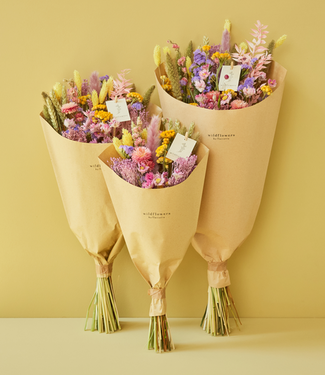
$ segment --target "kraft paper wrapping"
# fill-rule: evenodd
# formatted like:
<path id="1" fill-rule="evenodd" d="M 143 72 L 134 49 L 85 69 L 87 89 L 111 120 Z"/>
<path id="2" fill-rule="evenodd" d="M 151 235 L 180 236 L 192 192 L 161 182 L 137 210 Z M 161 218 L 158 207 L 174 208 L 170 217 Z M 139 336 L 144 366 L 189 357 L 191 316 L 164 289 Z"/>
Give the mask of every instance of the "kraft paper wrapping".
<path id="1" fill-rule="evenodd" d="M 210 150 L 208 165 L 197 232 L 192 240 L 192 244 L 196 251 L 209 263 L 208 272 L 208 280 L 211 287 L 221 288 L 230 285 L 229 274 L 225 263 L 251 232 L 260 204 L 279 112 L 283 94 L 286 69 L 274 61 L 270 70 L 270 78 L 276 79 L 278 85 L 272 95 L 265 100 L 251 107 L 235 110 L 210 110 L 189 105 L 173 98 L 163 90 L 159 82 L 160 71 L 164 74 L 163 66 L 155 71 L 159 96 L 162 110 L 165 118 L 179 119 L 183 123 L 195 122 L 197 131 L 201 133 L 201 140 Z"/>
<path id="2" fill-rule="evenodd" d="M 59 134 L 40 116 L 41 122 L 50 156 L 70 228 L 76 236 L 85 250 L 94 258 L 96 265 L 110 267 L 96 267 L 97 277 L 108 277 L 111 273 L 113 261 L 124 245 L 124 239 L 104 180 L 98 160 L 98 155 L 106 148 L 108 144 L 94 144 L 84 143 L 68 140 Z"/>
<path id="3" fill-rule="evenodd" d="M 112 144 L 99 156 L 102 170 L 132 260 L 138 270 L 150 287 L 149 293 L 152 297 L 149 315 L 154 316 L 164 315 L 166 311 L 165 289 L 171 277 L 181 262 L 190 244 L 191 239 L 196 231 L 209 150 L 201 143 L 198 148 L 198 164 L 187 180 L 178 185 L 169 188 L 155 189 L 143 189 L 130 184 L 114 173 L 109 166 L 111 157 L 119 157 Z"/>

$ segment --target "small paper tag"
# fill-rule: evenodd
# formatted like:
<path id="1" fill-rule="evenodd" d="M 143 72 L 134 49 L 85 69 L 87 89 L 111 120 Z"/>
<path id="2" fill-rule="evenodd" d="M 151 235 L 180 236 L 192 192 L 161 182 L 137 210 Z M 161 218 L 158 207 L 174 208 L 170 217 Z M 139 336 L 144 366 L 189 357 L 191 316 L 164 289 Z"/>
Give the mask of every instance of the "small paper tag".
<path id="1" fill-rule="evenodd" d="M 185 141 L 185 136 L 178 133 L 177 133 L 175 138 L 169 149 L 167 154 L 166 157 L 174 161 L 178 158 L 180 157 L 185 158 L 190 156 L 197 142 L 194 140 L 189 138 Z"/>
<path id="2" fill-rule="evenodd" d="M 222 67 L 219 82 L 219 91 L 223 91 L 229 89 L 233 89 L 231 90 L 237 91 L 239 81 L 240 77 L 241 69 L 240 65 L 234 66 L 231 70 L 231 66 L 227 65 Z"/>
<path id="3" fill-rule="evenodd" d="M 125 99 L 119 99 L 116 103 L 115 100 L 106 101 L 106 105 L 109 112 L 112 113 L 113 117 L 119 122 L 130 121 L 130 115 L 128 109 L 127 104 Z"/>

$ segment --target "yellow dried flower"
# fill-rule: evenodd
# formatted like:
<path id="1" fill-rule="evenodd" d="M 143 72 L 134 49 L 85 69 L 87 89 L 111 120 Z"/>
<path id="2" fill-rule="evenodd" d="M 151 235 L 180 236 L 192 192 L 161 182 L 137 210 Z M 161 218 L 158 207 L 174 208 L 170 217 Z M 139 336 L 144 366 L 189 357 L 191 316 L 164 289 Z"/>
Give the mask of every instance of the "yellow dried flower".
<path id="1" fill-rule="evenodd" d="M 102 84 L 102 85 L 99 96 L 99 103 L 103 104 L 102 103 L 104 102 L 108 92 L 108 88 L 105 79 Z"/>
<path id="2" fill-rule="evenodd" d="M 248 47 L 246 43 L 245 42 L 241 42 L 239 46 L 241 50 L 245 53 L 247 53 L 248 49 Z"/>
<path id="3" fill-rule="evenodd" d="M 224 30 L 225 30 L 227 29 L 230 34 L 231 24 L 231 23 L 229 19 L 226 19 L 225 22 L 224 26 Z"/>
<path id="4" fill-rule="evenodd" d="M 131 92 L 127 94 L 127 97 L 134 98 L 139 102 L 142 102 L 143 100 L 143 98 L 139 93 L 135 92 Z"/>
<path id="5" fill-rule="evenodd" d="M 55 93 L 58 100 L 59 101 L 61 101 L 62 91 L 62 86 L 60 82 L 56 82 L 54 86 L 53 85 L 53 89 Z"/>
<path id="6" fill-rule="evenodd" d="M 188 103 L 193 106 L 198 106 L 198 103 Z"/>
<path id="7" fill-rule="evenodd" d="M 276 42 L 274 46 L 274 48 L 276 48 L 283 44 L 286 39 L 287 39 L 287 35 L 284 35 L 280 37 Z"/>
<path id="8" fill-rule="evenodd" d="M 116 137 L 114 137 L 112 142 L 115 148 L 115 149 L 122 158 L 125 159 L 125 155 L 122 153 L 121 149 L 118 148 L 123 145 L 121 140 L 120 140 Z"/>
<path id="9" fill-rule="evenodd" d="M 270 86 L 266 85 L 262 86 L 261 85 L 261 89 L 264 94 L 269 96 L 269 94 L 270 96 L 272 92 L 272 88 Z"/>
<path id="10" fill-rule="evenodd" d="M 159 45 L 156 45 L 154 49 L 153 58 L 154 56 L 154 61 L 156 66 L 159 67 L 161 63 L 161 49 Z"/>
<path id="11" fill-rule="evenodd" d="M 171 54 L 171 51 L 169 47 L 167 46 L 163 48 L 163 51 L 165 55 L 170 54 Z"/>
<path id="12" fill-rule="evenodd" d="M 145 130 L 144 128 L 140 134 L 141 138 L 145 140 L 146 143 L 147 141 L 147 130 L 145 127 Z"/>
<path id="13" fill-rule="evenodd" d="M 168 130 L 166 130 L 160 133 L 160 138 L 174 138 L 175 136 L 175 131 L 172 129 Z"/>
<path id="14" fill-rule="evenodd" d="M 82 82 L 80 74 L 76 69 L 74 72 L 74 79 L 75 85 L 76 85 L 79 92 L 81 92 L 82 84 Z"/>
<path id="15" fill-rule="evenodd" d="M 189 69 L 192 64 L 191 58 L 188 56 L 186 58 L 186 63 L 187 73 L 190 74 L 190 73 Z"/>
<path id="16" fill-rule="evenodd" d="M 87 103 L 87 99 L 91 98 L 90 97 L 89 93 L 88 95 L 78 97 L 79 102 L 81 105 L 85 105 Z"/>
<path id="17" fill-rule="evenodd" d="M 164 144 L 160 146 L 156 149 L 156 155 L 158 158 L 164 155 L 167 149 L 167 146 L 168 145 Z"/>
<path id="18" fill-rule="evenodd" d="M 97 106 L 99 104 L 98 99 L 98 95 L 96 90 L 93 90 L 92 93 L 92 100 L 93 106 Z"/>
<path id="19" fill-rule="evenodd" d="M 109 97 L 111 96 L 111 92 L 112 92 L 114 85 L 113 78 L 111 75 L 110 77 L 106 83 L 108 96 Z"/>
<path id="20" fill-rule="evenodd" d="M 202 49 L 204 52 L 208 52 L 211 48 L 212 47 L 208 45 L 204 45 L 202 48 Z"/>
<path id="21" fill-rule="evenodd" d="M 133 146 L 133 140 L 132 136 L 128 131 L 127 129 L 122 129 L 122 134 L 123 132 L 122 139 L 122 144 L 128 146 Z"/>

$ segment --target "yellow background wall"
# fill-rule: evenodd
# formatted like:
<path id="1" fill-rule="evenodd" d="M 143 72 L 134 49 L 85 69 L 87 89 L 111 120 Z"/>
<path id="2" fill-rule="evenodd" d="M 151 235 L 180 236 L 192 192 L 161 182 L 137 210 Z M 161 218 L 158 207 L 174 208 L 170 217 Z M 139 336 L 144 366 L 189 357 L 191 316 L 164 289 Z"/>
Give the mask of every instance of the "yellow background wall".
<path id="1" fill-rule="evenodd" d="M 0 317 L 83 317 L 95 288 L 95 273 L 93 261 L 85 252 L 69 229 L 38 117 L 42 107 L 41 91 L 49 91 L 55 82 L 71 77 L 76 68 L 85 79 L 94 70 L 114 76 L 122 69 L 131 68 L 130 76 L 141 93 L 154 83 L 152 50 L 156 44 L 165 45 L 168 38 L 185 48 L 190 38 L 198 46 L 206 34 L 212 42 L 219 44 L 225 18 L 232 20 L 232 41 L 251 40 L 250 31 L 257 19 L 269 26 L 269 40 L 288 34 L 287 42 L 275 51 L 275 59 L 288 70 L 286 86 L 261 206 L 252 234 L 228 262 L 232 281 L 232 290 L 241 317 L 325 317 L 325 234 L 324 119 L 324 36 L 323 29 L 324 1 L 310 0 L 301 8 L 295 0 L 265 2 L 254 0 L 248 2 L 207 0 L 203 2 L 166 0 L 162 2 L 144 1 L 50 1 L 44 0 L 14 1 L 2 3 L 0 28 L 1 34 L 1 158 Z M 169 317 L 198 317 L 203 314 L 207 295 L 206 262 L 190 247 L 187 255 L 167 287 Z M 134 267 L 125 248 L 115 262 L 113 275 L 120 315 L 126 317 L 147 316 L 149 305 L 147 286 Z M 153 99 L 159 105 L 157 92 Z"/>

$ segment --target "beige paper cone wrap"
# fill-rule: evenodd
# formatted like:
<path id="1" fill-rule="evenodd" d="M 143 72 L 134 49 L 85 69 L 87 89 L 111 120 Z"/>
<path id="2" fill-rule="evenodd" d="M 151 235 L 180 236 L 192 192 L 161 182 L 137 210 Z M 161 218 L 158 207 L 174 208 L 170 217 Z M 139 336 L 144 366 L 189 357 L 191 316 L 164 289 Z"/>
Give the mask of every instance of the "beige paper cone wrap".
<path id="1" fill-rule="evenodd" d="M 165 118 L 177 119 L 183 123 L 195 122 L 196 130 L 200 132 L 202 141 L 210 150 L 208 166 L 197 232 L 193 238 L 192 243 L 197 252 L 208 262 L 222 265 L 243 242 L 251 232 L 260 204 L 269 160 L 284 88 L 284 82 L 287 70 L 280 65 L 273 61 L 270 71 L 270 78 L 276 79 L 278 85 L 273 94 L 262 102 L 248 108 L 233 110 L 210 110 L 189 105 L 175 99 L 164 91 L 159 82 L 160 71 L 164 74 L 163 66 L 155 71 L 159 96 L 162 110 Z M 219 288 L 230 285 L 229 274 L 225 266 L 220 270 L 212 264 L 208 271 L 208 280 L 211 287 Z"/>
<path id="2" fill-rule="evenodd" d="M 84 143 L 68 140 L 59 134 L 40 116 L 41 123 L 63 203 L 70 228 L 76 236 L 85 250 L 94 258 L 97 265 L 105 266 L 110 265 L 104 270 L 97 266 L 96 271 L 99 276 L 111 274 L 111 264 L 124 245 L 124 239 L 104 180 L 98 160 L 98 155 L 107 148 L 107 144 L 94 144 Z"/>
<path id="3" fill-rule="evenodd" d="M 191 240 L 196 231 L 209 150 L 201 143 L 198 148 L 198 165 L 188 178 L 180 184 L 169 188 L 155 189 L 145 189 L 134 186 L 120 178 L 109 166 L 111 157 L 119 157 L 112 144 L 99 156 L 102 170 L 131 257 L 137 269 L 150 286 L 152 299 L 150 310 L 150 316 L 158 316 L 166 314 L 166 307 L 164 291 L 156 292 L 163 294 L 154 295 L 153 289 L 164 290 L 173 274 L 181 262 L 187 250 Z"/>

